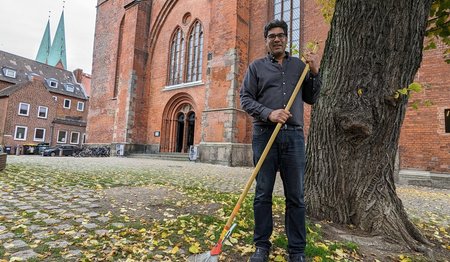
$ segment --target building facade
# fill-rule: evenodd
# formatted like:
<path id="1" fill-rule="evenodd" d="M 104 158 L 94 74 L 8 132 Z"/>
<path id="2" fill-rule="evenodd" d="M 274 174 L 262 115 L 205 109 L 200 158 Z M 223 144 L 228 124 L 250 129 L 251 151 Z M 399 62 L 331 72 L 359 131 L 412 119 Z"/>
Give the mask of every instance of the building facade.
<path id="1" fill-rule="evenodd" d="M 87 142 L 93 144 L 109 144 L 124 145 L 127 153 L 187 152 L 191 146 L 197 146 L 200 161 L 236 166 L 252 164 L 251 149 L 251 120 L 239 106 L 239 89 L 248 64 L 255 59 L 265 55 L 263 28 L 266 22 L 274 18 L 282 19 L 288 22 L 290 30 L 289 35 L 290 42 L 301 49 L 305 42 L 317 41 L 323 51 L 329 26 L 325 22 L 316 1 L 292 0 L 287 1 L 275 0 L 232 0 L 228 1 L 202 0 L 98 0 L 90 105 L 87 130 Z M 402 168 L 415 168 L 446 172 L 450 170 L 450 135 L 444 131 L 443 109 L 449 107 L 449 65 L 441 63 L 436 67 L 432 59 L 427 61 L 429 53 L 425 51 L 424 68 L 419 73 L 419 78 L 429 82 L 438 81 L 442 91 L 435 105 L 430 108 L 419 108 L 424 111 L 433 110 L 434 116 L 425 120 L 436 123 L 432 139 L 439 140 L 439 144 L 417 164 L 415 144 L 408 139 L 403 139 L 400 148 Z M 403 132 L 428 132 L 424 126 L 418 127 L 412 124 L 416 121 L 408 115 Z M 437 163 L 429 166 L 430 160 Z"/>
<path id="2" fill-rule="evenodd" d="M 51 147 L 60 144 L 68 144 L 81 145 L 84 141 L 88 110 L 88 98 L 82 85 L 77 82 L 72 72 L 1 51 L 0 53 L 0 145 L 11 148 L 11 153 L 17 153 L 14 150 L 47 142 Z"/>

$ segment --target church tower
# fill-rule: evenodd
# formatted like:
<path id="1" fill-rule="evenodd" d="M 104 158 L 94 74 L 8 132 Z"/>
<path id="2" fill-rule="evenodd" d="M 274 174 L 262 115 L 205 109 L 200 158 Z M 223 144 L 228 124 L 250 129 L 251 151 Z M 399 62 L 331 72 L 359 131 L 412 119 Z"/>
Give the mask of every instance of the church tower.
<path id="1" fill-rule="evenodd" d="M 45 29 L 37 55 L 35 60 L 39 62 L 47 64 L 50 51 L 51 44 L 50 29 L 50 21 L 48 21 Z"/>
<path id="2" fill-rule="evenodd" d="M 51 41 L 50 34 L 50 22 L 48 21 L 36 58 L 36 61 L 43 63 L 63 69 L 67 69 L 66 50 L 65 36 L 64 13 L 63 9 L 58 25 L 57 30 L 54 37 L 52 44 L 50 45 Z"/>
<path id="3" fill-rule="evenodd" d="M 58 25 L 57 30 L 55 34 L 51 48 L 49 53 L 48 62 L 49 65 L 57 67 L 60 67 L 67 70 L 66 53 L 65 35 L 64 16 L 64 11 L 63 9 Z"/>

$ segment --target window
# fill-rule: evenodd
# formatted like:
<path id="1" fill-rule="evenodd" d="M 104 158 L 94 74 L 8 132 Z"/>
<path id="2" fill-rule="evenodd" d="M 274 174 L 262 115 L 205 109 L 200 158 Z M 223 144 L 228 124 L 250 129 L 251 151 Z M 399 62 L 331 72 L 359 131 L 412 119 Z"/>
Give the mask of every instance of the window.
<path id="1" fill-rule="evenodd" d="M 444 109 L 445 126 L 445 133 L 450 133 L 450 109 Z"/>
<path id="2" fill-rule="evenodd" d="M 19 110 L 18 114 L 22 116 L 29 116 L 29 114 L 30 104 L 24 103 L 19 103 Z"/>
<path id="3" fill-rule="evenodd" d="M 169 73 L 168 85 L 172 85 L 181 84 L 183 81 L 184 54 L 184 38 L 182 30 L 179 28 L 177 28 L 172 38 L 170 50 Z"/>
<path id="4" fill-rule="evenodd" d="M 61 131 L 61 130 L 58 132 L 57 143 L 66 143 L 67 135 L 67 131 Z"/>
<path id="5" fill-rule="evenodd" d="M 178 26 L 175 30 L 170 45 L 170 50 L 168 74 L 168 86 L 200 81 L 201 81 L 202 77 L 203 49 L 203 29 L 200 21 L 196 20 L 192 24 L 189 30 L 186 44 L 185 41 L 183 31 Z"/>
<path id="6" fill-rule="evenodd" d="M 65 87 L 66 91 L 70 92 L 74 92 L 74 86 L 70 84 L 65 84 Z"/>
<path id="7" fill-rule="evenodd" d="M 78 144 L 79 142 L 80 133 L 78 132 L 72 132 L 71 135 L 70 143 L 73 144 Z"/>
<path id="8" fill-rule="evenodd" d="M 38 118 L 47 118 L 48 112 L 48 107 L 43 106 L 39 106 L 38 109 Z"/>
<path id="9" fill-rule="evenodd" d="M 186 82 L 200 81 L 202 76 L 202 67 L 203 45 L 203 34 L 202 27 L 199 21 L 196 21 L 193 26 L 190 33 L 188 43 L 188 58 L 187 73 Z"/>
<path id="10" fill-rule="evenodd" d="M 287 47 L 290 50 L 294 45 L 299 51 L 301 50 L 300 41 L 300 0 L 274 0 L 274 18 L 277 19 L 284 20 L 288 25 L 289 32 L 288 33 L 288 39 L 289 41 Z"/>
<path id="11" fill-rule="evenodd" d="M 45 131 L 47 131 L 43 128 L 35 128 L 34 137 L 33 141 L 39 141 L 43 142 L 45 139 Z"/>
<path id="12" fill-rule="evenodd" d="M 27 127 L 23 126 L 16 126 L 15 131 L 14 140 L 20 140 L 25 141 L 26 139 L 27 131 Z"/>
<path id="13" fill-rule="evenodd" d="M 53 79 L 46 79 L 46 81 L 48 85 L 49 86 L 53 88 L 57 88 L 58 86 L 58 82 L 57 80 L 52 78 Z"/>
<path id="14" fill-rule="evenodd" d="M 69 99 L 64 99 L 64 103 L 63 107 L 69 109 L 70 109 L 71 105 L 71 100 Z"/>
<path id="15" fill-rule="evenodd" d="M 77 111 L 84 111 L 84 102 L 78 102 L 77 105 Z"/>
<path id="16" fill-rule="evenodd" d="M 4 68 L 2 69 L 4 76 L 12 78 L 16 78 L 16 70 L 9 68 Z"/>
<path id="17" fill-rule="evenodd" d="M 55 102 L 59 99 L 58 98 L 57 96 L 52 96 L 52 97 Z"/>
<path id="18" fill-rule="evenodd" d="M 117 53 L 115 73 L 115 80 L 113 92 L 113 99 L 117 99 L 118 94 L 119 90 L 120 73 L 121 63 L 120 63 L 122 55 L 122 44 L 123 40 L 124 26 L 125 16 L 123 16 L 120 24 L 119 31 L 119 36 L 117 48 Z"/>

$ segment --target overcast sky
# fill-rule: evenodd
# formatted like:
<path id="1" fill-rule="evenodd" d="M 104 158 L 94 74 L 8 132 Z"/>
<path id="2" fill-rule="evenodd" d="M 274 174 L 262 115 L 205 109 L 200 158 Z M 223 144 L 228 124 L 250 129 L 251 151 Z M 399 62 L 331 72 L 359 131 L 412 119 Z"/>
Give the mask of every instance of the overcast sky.
<path id="1" fill-rule="evenodd" d="M 39 47 L 48 19 L 50 10 L 50 31 L 52 42 L 63 8 L 63 0 L 0 0 L 0 50 L 35 60 Z M 87 73 L 91 73 L 92 61 L 93 43 L 95 26 L 96 6 L 97 0 L 66 0 L 64 9 L 67 65 L 70 71 L 80 68 Z"/>

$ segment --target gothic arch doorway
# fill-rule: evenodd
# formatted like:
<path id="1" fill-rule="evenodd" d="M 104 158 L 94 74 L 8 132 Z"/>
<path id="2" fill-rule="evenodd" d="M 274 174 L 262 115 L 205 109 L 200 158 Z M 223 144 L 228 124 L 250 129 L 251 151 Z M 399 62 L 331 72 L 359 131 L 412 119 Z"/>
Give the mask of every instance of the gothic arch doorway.
<path id="1" fill-rule="evenodd" d="M 161 143 L 160 152 L 170 152 L 187 153 L 190 146 L 194 144 L 195 128 L 196 115 L 195 112 L 195 105 L 191 96 L 185 93 L 180 93 L 171 98 L 166 105 L 163 114 L 163 118 L 161 131 Z"/>

